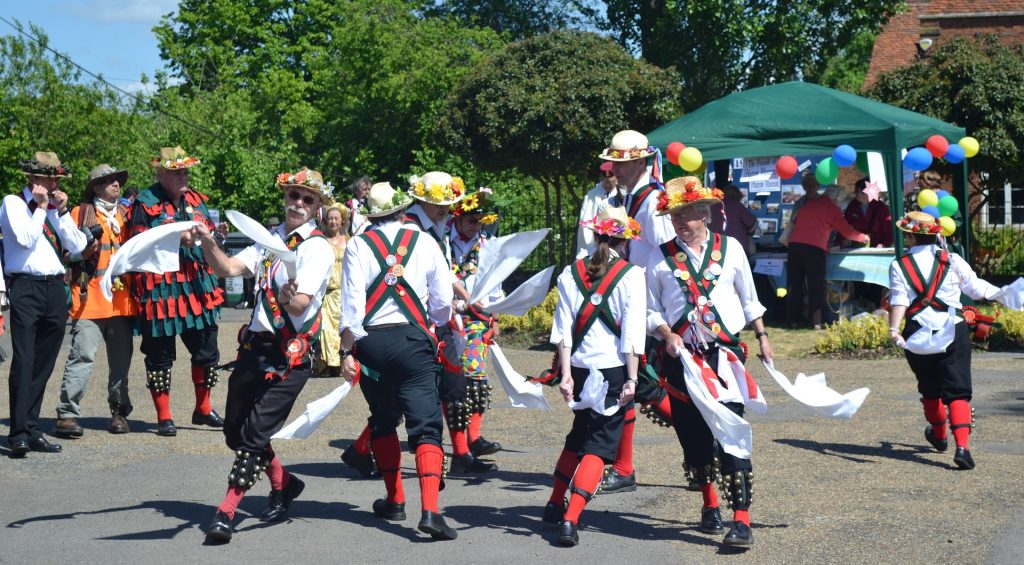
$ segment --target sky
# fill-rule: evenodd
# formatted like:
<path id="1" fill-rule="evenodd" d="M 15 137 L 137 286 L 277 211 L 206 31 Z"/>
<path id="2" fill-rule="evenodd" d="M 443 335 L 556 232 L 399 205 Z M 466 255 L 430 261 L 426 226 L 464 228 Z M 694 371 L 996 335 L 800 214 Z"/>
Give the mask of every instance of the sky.
<path id="1" fill-rule="evenodd" d="M 17 20 L 27 27 L 30 22 L 42 28 L 48 36 L 52 48 L 67 55 L 78 64 L 126 90 L 135 91 L 143 89 L 140 78 L 143 73 L 152 78 L 156 71 L 165 69 L 152 28 L 159 23 L 161 16 L 177 10 L 178 0 L 0 0 L 0 16 L 10 21 Z M 12 35 L 18 32 L 0 20 L 0 35 Z"/>

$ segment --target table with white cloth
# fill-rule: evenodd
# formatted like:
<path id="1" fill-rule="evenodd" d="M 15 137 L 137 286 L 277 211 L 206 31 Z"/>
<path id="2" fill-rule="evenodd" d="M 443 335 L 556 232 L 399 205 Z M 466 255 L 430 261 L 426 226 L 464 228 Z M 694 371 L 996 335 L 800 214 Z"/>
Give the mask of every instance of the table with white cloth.
<path id="1" fill-rule="evenodd" d="M 895 257 L 895 248 L 868 248 L 841 250 L 832 249 L 827 256 L 826 281 L 842 281 L 865 282 L 889 288 L 889 268 Z M 758 252 L 749 257 L 754 275 L 760 274 L 769 277 L 776 288 L 787 288 L 786 272 L 787 252 Z"/>

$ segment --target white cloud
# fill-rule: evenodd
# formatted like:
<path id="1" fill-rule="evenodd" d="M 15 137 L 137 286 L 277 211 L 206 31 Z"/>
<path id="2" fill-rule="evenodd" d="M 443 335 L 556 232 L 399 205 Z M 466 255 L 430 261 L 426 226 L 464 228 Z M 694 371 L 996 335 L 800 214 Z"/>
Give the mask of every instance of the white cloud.
<path id="1" fill-rule="evenodd" d="M 158 23 L 161 17 L 166 14 L 178 10 L 178 0 L 82 0 L 69 3 L 66 8 L 76 15 L 84 18 L 106 23 L 120 22 L 154 24 Z"/>

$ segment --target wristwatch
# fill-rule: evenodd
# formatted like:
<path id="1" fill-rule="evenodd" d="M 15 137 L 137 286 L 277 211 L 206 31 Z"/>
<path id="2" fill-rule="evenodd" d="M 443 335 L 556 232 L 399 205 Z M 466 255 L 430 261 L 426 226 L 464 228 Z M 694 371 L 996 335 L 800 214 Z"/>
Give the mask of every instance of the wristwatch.
<path id="1" fill-rule="evenodd" d="M 353 355 L 353 351 L 349 349 L 341 348 L 339 354 L 340 352 L 340 356 L 342 360 L 343 359 L 352 355 Z"/>
<path id="2" fill-rule="evenodd" d="M 759 332 L 755 332 L 755 337 L 756 339 L 760 339 L 762 337 L 767 337 L 769 332 L 765 331 L 761 331 Z"/>

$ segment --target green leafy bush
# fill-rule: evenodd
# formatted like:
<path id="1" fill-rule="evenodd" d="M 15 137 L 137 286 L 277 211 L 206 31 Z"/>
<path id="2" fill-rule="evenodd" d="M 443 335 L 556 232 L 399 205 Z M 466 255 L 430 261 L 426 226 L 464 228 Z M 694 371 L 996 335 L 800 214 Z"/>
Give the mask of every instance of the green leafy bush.
<path id="1" fill-rule="evenodd" d="M 993 328 L 987 343 L 979 345 L 989 350 L 1004 350 L 1024 348 L 1024 312 L 1009 310 L 1000 305 L 986 306 L 979 307 L 980 312 L 985 315 L 996 316 L 996 322 L 999 326 Z"/>
<path id="2" fill-rule="evenodd" d="M 814 352 L 821 355 L 832 356 L 889 356 L 901 354 L 900 349 L 892 343 L 887 317 L 869 315 L 858 318 L 855 322 L 843 318 L 837 322 L 828 326 L 823 335 L 819 338 L 814 347 Z"/>
<path id="3" fill-rule="evenodd" d="M 536 344 L 540 342 L 546 342 L 550 333 L 553 322 L 553 317 L 558 298 L 556 289 L 552 289 L 541 304 L 532 308 L 523 316 L 499 315 L 499 322 L 501 330 L 502 341 L 510 341 L 516 344 L 525 345 Z"/>

